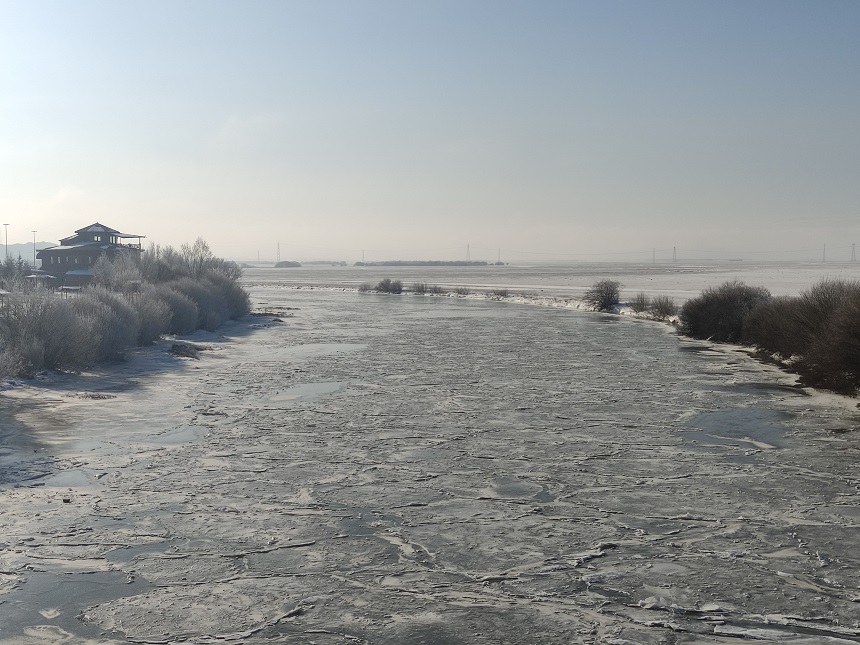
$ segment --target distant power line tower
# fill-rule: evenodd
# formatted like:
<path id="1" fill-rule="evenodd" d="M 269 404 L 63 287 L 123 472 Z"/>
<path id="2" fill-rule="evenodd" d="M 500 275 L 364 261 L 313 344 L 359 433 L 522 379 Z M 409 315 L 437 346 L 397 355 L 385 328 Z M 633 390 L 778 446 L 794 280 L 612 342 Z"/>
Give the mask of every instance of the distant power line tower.
<path id="1" fill-rule="evenodd" d="M 673 246 L 673 250 L 672 263 L 677 263 L 677 251 L 675 246 Z"/>

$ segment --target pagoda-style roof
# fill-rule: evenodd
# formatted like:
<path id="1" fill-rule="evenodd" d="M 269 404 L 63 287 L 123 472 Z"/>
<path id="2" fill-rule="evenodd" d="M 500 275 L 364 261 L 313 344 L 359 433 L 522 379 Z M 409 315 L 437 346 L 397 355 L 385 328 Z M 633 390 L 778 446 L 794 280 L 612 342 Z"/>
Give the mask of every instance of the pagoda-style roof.
<path id="1" fill-rule="evenodd" d="M 116 230 L 106 226 L 98 222 L 77 230 L 74 232 L 79 235 L 86 233 L 101 233 L 123 238 L 141 238 L 146 237 L 141 235 L 122 233 Z"/>
<path id="2" fill-rule="evenodd" d="M 137 238 L 139 247 L 139 240 L 146 236 L 133 234 L 123 233 L 97 222 L 77 230 L 74 235 L 61 239 L 60 244 L 64 246 L 78 246 L 83 244 L 96 243 L 109 243 L 122 245 L 120 240 L 132 238 Z"/>

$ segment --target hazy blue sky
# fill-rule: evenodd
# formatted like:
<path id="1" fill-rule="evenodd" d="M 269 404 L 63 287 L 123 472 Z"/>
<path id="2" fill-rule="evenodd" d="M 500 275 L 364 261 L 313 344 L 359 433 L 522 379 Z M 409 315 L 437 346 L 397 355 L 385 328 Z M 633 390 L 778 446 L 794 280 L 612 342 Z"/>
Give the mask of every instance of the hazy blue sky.
<path id="1" fill-rule="evenodd" d="M 820 257 L 826 243 L 829 259 L 848 258 L 860 234 L 860 6 L 857 0 L 611 1 L 436 1 L 0 0 L 0 223 L 9 223 L 9 241 L 55 240 L 95 221 L 172 245 L 204 237 L 219 255 L 241 259 L 274 258 L 278 241 L 284 259 L 370 259 L 464 258 L 469 243 L 473 259 L 541 259 L 650 259 L 654 247 L 660 257 L 722 256 L 761 259 Z"/>

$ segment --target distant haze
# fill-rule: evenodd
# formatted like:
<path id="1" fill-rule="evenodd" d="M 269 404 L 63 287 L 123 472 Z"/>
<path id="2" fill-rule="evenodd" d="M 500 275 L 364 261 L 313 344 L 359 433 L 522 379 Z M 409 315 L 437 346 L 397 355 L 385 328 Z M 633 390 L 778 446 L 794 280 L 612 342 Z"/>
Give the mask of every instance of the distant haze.
<path id="1" fill-rule="evenodd" d="M 847 261 L 860 237 L 860 66 L 860 2 L 769 0 L 750 2 L 503 0 L 435 1 L 143 0 L 4 0 L 0 5 L 0 223 L 8 223 L 9 243 L 54 242 L 95 221 L 164 245 L 206 239 L 217 254 L 240 260 L 303 260 L 467 259 L 492 261 L 667 260 L 677 256 L 757 259 L 822 259 Z"/>

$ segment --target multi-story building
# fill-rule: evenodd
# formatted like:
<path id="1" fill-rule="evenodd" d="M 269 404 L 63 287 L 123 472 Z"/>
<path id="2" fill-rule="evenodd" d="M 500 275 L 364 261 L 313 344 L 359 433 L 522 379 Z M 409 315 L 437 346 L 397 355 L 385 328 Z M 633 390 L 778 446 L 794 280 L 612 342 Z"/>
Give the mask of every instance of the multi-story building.
<path id="1" fill-rule="evenodd" d="M 57 278 L 66 286 L 84 284 L 92 278 L 92 268 L 102 255 L 112 258 L 121 253 L 131 253 L 138 257 L 142 251 L 141 241 L 145 236 L 133 234 L 125 234 L 97 222 L 76 231 L 74 235 L 61 240 L 59 245 L 42 249 L 37 252 L 37 258 L 41 260 L 41 269 Z M 126 240 L 137 240 L 135 244 Z"/>

